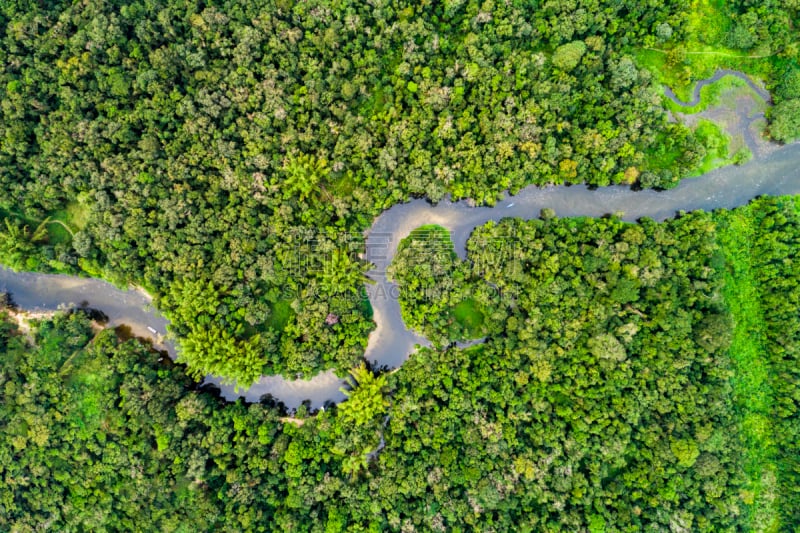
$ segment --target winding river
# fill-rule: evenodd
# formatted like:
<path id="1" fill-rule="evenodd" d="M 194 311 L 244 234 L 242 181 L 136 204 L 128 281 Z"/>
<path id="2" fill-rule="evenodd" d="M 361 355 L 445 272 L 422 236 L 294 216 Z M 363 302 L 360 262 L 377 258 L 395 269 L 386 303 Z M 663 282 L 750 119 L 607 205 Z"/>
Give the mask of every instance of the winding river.
<path id="1" fill-rule="evenodd" d="M 598 217 L 619 211 L 625 220 L 634 221 L 643 217 L 664 220 L 679 211 L 708 210 L 740 206 L 761 195 L 800 194 L 800 142 L 778 148 L 746 165 L 721 168 L 699 177 L 684 180 L 675 188 L 668 191 L 634 191 L 627 187 L 615 186 L 593 189 L 583 186 L 528 187 L 491 207 L 470 207 L 466 201 L 444 201 L 434 206 L 422 199 L 394 206 L 377 217 L 366 236 L 366 259 L 376 267 L 367 274 L 375 282 L 366 286 L 377 327 L 369 336 L 365 359 L 380 366 L 396 367 L 402 364 L 418 345 L 428 345 L 427 340 L 407 328 L 403 322 L 397 297 L 398 287 L 387 280 L 385 272 L 394 257 L 399 242 L 414 229 L 424 224 L 439 224 L 450 231 L 458 256 L 466 257 L 466 241 L 476 226 L 510 217 L 529 219 L 538 217 L 542 208 L 552 208 L 561 217 L 583 216 Z M 137 336 L 153 339 L 156 347 L 167 350 L 173 358 L 177 355 L 174 344 L 164 337 L 167 325 L 165 318 L 151 306 L 149 296 L 137 290 L 123 291 L 104 281 L 66 276 L 14 272 L 0 268 L 0 290 L 11 293 L 16 304 L 27 311 L 40 311 L 82 305 L 101 310 L 109 317 L 109 325 L 127 324 Z M 332 372 L 323 372 L 308 380 L 289 380 L 279 376 L 265 376 L 247 390 L 237 392 L 214 375 L 207 377 L 205 383 L 217 385 L 226 399 L 233 400 L 240 396 L 255 402 L 268 393 L 291 409 L 308 400 L 314 409 L 328 402 L 339 402 L 345 397 L 340 390 L 344 382 Z M 699 98 L 699 86 L 695 91 L 695 99 Z M 719 77 L 730 72 L 717 72 Z"/>

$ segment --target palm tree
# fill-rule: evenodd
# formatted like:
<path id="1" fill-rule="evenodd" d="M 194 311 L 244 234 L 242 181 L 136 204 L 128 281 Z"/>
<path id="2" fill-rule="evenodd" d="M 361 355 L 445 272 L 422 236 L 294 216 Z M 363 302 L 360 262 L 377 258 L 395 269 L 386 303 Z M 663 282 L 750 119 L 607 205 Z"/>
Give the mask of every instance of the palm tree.
<path id="1" fill-rule="evenodd" d="M 366 367 L 365 363 L 361 363 L 361 365 L 353 369 L 351 374 L 347 379 L 350 389 L 341 389 L 348 399 L 339 406 L 339 412 L 343 420 L 351 422 L 358 426 L 364 425 L 373 421 L 385 414 L 389 406 L 389 401 L 386 395 L 387 379 L 387 374 L 376 376 Z"/>
<path id="2" fill-rule="evenodd" d="M 284 199 L 287 199 L 296 194 L 300 200 L 304 200 L 315 194 L 320 192 L 320 182 L 328 175 L 327 160 L 306 154 L 301 154 L 286 161 L 284 165 L 286 177 L 283 183 L 284 189 Z"/>
<path id="3" fill-rule="evenodd" d="M 369 267 L 360 261 L 355 261 L 347 252 L 340 249 L 335 249 L 332 253 L 329 261 L 326 261 L 324 268 L 319 281 L 321 289 L 327 293 L 333 293 L 350 292 L 357 295 L 365 282 L 373 282 L 365 275 Z"/>

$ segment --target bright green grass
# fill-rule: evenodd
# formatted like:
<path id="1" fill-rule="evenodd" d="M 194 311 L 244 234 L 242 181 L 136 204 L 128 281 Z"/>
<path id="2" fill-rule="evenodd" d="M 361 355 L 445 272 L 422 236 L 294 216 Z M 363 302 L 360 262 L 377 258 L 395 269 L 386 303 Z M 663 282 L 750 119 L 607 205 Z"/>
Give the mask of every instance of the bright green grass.
<path id="1" fill-rule="evenodd" d="M 271 328 L 278 332 L 282 332 L 291 319 L 295 314 L 293 309 L 291 307 L 291 302 L 287 300 L 280 300 L 271 305 L 271 312 L 265 323 L 266 328 Z"/>
<path id="2" fill-rule="evenodd" d="M 481 337 L 484 333 L 483 327 L 485 318 L 478 303 L 472 299 L 466 299 L 455 306 L 450 312 L 456 323 L 465 335 L 465 339 L 473 339 Z"/>
<path id="3" fill-rule="evenodd" d="M 56 211 L 50 214 L 50 221 L 47 225 L 49 240 L 53 244 L 70 242 L 75 232 L 84 229 L 88 223 L 89 209 L 85 206 L 77 202 L 72 202 L 64 209 Z"/>
<path id="4" fill-rule="evenodd" d="M 752 49 L 744 51 L 728 48 L 723 44 L 733 25 L 730 11 L 726 2 L 719 0 L 694 0 L 687 10 L 686 37 L 685 41 L 678 44 L 670 42 L 664 45 L 649 47 L 642 47 L 630 50 L 639 65 L 651 71 L 659 82 L 670 86 L 679 98 L 685 101 L 689 100 L 696 81 L 712 76 L 717 69 L 724 68 L 739 70 L 758 78 L 767 79 L 772 77 L 773 72 L 780 72 L 782 60 L 767 50 Z"/>
<path id="5" fill-rule="evenodd" d="M 72 202 L 66 206 L 66 208 L 56 211 L 50 214 L 51 221 L 59 221 L 64 223 L 74 230 L 82 230 L 87 226 L 89 214 L 89 209 L 85 206 L 77 202 Z"/>
<path id="6" fill-rule="evenodd" d="M 65 227 L 64 223 L 59 221 L 51 221 L 47 224 L 48 242 L 51 244 L 67 243 L 71 241 L 73 233 L 71 233 L 71 228 Z"/>
<path id="7" fill-rule="evenodd" d="M 769 382 L 770 370 L 767 360 L 763 313 L 761 308 L 757 283 L 751 265 L 751 244 L 754 233 L 751 220 L 746 211 L 740 210 L 733 212 L 724 212 L 718 215 L 718 239 L 725 259 L 723 295 L 734 322 L 733 339 L 729 350 L 734 372 L 732 379 L 735 409 L 740 421 L 742 439 L 745 449 L 744 469 L 748 478 L 748 487 L 743 499 L 750 504 L 749 518 L 753 530 L 774 531 L 778 530 L 775 487 L 776 467 L 774 462 L 775 446 L 772 436 L 773 429 L 770 415 L 773 403 L 773 397 Z"/>
<path id="8" fill-rule="evenodd" d="M 659 82 L 672 88 L 678 98 L 684 101 L 690 101 L 696 81 L 711 77 L 719 68 L 725 68 L 742 71 L 756 78 L 766 79 L 770 77 L 777 67 L 778 60 L 771 57 L 757 58 L 750 58 L 737 51 L 724 48 L 698 45 L 687 49 L 680 56 L 680 60 L 673 63 L 669 59 L 669 54 L 656 50 L 640 49 L 633 51 L 633 55 L 640 67 L 644 67 L 653 73 Z"/>

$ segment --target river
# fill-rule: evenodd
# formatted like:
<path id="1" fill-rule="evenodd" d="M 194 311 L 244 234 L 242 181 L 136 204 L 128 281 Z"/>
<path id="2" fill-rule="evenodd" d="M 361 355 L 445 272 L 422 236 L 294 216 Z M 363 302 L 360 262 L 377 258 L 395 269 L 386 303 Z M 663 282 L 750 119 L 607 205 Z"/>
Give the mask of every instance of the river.
<path id="1" fill-rule="evenodd" d="M 440 224 L 450 231 L 458 256 L 465 258 L 467 239 L 475 227 L 509 217 L 528 219 L 539 217 L 542 208 L 551 208 L 561 217 L 585 216 L 596 217 L 619 212 L 625 220 L 634 221 L 644 216 L 661 221 L 680 211 L 707 210 L 740 206 L 761 195 L 800 194 L 800 142 L 777 149 L 744 165 L 721 168 L 699 177 L 684 180 L 675 188 L 668 191 L 634 191 L 627 187 L 616 186 L 593 189 L 583 186 L 528 187 L 491 207 L 470 207 L 466 201 L 454 202 L 444 201 L 434 206 L 422 199 L 394 206 L 377 217 L 366 236 L 366 259 L 376 266 L 367 275 L 375 282 L 366 286 L 377 327 L 370 335 L 364 358 L 379 366 L 397 367 L 405 361 L 418 345 L 428 345 L 427 340 L 406 328 L 401 316 L 397 295 L 397 286 L 386 279 L 385 271 L 393 258 L 399 242 L 414 229 L 424 224 Z M 150 297 L 138 290 L 121 290 L 101 280 L 31 273 L 17 273 L 0 268 L 0 290 L 11 293 L 16 304 L 27 311 L 45 311 L 82 305 L 103 311 L 109 317 L 109 325 L 127 324 L 137 336 L 153 339 L 156 347 L 167 350 L 172 357 L 176 356 L 175 344 L 164 338 L 168 322 L 150 303 Z M 204 382 L 219 386 L 224 397 L 230 401 L 240 396 L 254 402 L 266 394 L 270 394 L 291 409 L 308 399 L 312 408 L 318 408 L 328 402 L 340 402 L 344 397 L 340 389 L 344 382 L 330 371 L 321 373 L 308 380 L 291 380 L 278 376 L 265 376 L 247 390 L 236 392 L 233 386 L 222 384 L 219 378 L 210 375 Z"/>

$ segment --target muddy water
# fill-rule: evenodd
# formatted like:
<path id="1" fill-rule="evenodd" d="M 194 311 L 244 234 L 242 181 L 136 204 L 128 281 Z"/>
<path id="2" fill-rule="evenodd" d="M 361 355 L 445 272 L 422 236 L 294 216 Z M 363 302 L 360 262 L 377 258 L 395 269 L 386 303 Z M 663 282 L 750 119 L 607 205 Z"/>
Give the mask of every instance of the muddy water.
<path id="1" fill-rule="evenodd" d="M 168 321 L 150 304 L 151 298 L 145 293 L 136 289 L 128 290 L 121 290 L 103 280 L 62 275 L 55 275 L 24 272 L 16 272 L 0 267 L 0 292 L 10 293 L 15 304 L 26 311 L 45 312 L 78 307 L 85 307 L 102 311 L 108 318 L 107 326 L 114 327 L 120 325 L 128 326 L 134 335 L 152 340 L 156 348 L 168 351 L 172 358 L 176 356 L 175 345 L 165 339 Z"/>

